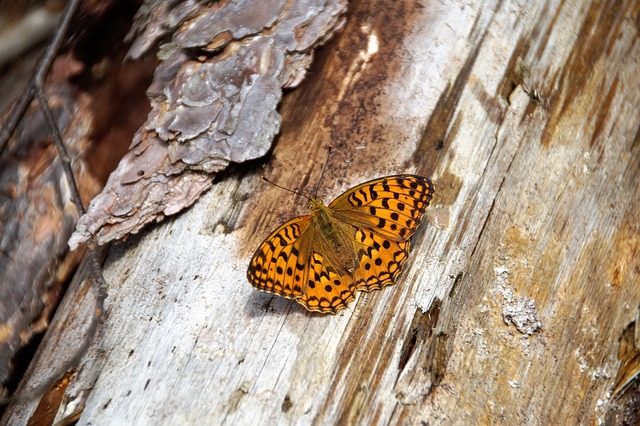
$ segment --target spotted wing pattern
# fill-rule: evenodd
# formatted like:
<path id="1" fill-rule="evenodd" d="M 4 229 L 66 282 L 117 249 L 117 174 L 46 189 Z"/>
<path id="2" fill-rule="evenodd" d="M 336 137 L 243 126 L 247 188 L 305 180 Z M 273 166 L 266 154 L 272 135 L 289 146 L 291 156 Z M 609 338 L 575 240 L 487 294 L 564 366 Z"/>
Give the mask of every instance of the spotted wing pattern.
<path id="1" fill-rule="evenodd" d="M 381 236 L 394 241 L 405 241 L 413 234 L 420 224 L 426 209 L 434 193 L 433 183 L 428 178 L 414 175 L 397 175 L 377 179 L 361 184 L 347 191 L 334 200 L 329 206 L 335 220 L 372 231 Z"/>
<path id="2" fill-rule="evenodd" d="M 259 247 L 251 261 L 248 271 L 248 280 L 258 289 L 294 299 L 310 311 L 335 314 L 355 298 L 356 290 L 373 291 L 394 283 L 409 255 L 410 245 L 409 239 L 417 229 L 434 192 L 433 184 L 428 178 L 412 175 L 396 175 L 373 180 L 354 187 L 336 198 L 328 207 L 331 219 L 331 232 L 320 226 L 316 213 L 291 220 L 274 231 Z M 343 256 L 335 255 L 335 244 L 343 240 L 349 248 L 341 247 Z"/>
<path id="3" fill-rule="evenodd" d="M 369 292 L 394 283 L 408 257 L 410 249 L 410 241 L 396 241 L 385 238 L 371 231 L 361 229 L 356 232 L 356 238 L 359 243 L 359 249 L 357 253 L 359 261 L 359 267 L 355 270 L 353 275 L 357 290 Z"/>
<path id="4" fill-rule="evenodd" d="M 309 229 L 310 222 L 310 216 L 301 216 L 287 222 L 275 230 L 257 249 L 250 263 L 247 273 L 248 281 L 259 290 L 278 294 L 285 297 L 295 299 L 302 296 L 304 284 L 307 279 L 308 269 L 308 253 L 311 235 L 305 232 Z"/>
<path id="5" fill-rule="evenodd" d="M 326 313 L 336 313 L 347 306 L 355 297 L 356 290 L 351 273 L 340 275 L 336 269 L 332 266 L 331 262 L 320 253 L 314 251 L 309 261 L 309 273 L 307 277 L 307 285 L 305 291 L 297 301 L 311 311 Z"/>

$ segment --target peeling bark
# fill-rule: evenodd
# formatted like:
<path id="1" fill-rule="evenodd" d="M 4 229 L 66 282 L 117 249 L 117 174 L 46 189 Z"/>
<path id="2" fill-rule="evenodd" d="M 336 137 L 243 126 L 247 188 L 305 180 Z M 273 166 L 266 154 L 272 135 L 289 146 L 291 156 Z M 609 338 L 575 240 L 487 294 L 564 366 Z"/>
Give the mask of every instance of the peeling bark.
<path id="1" fill-rule="evenodd" d="M 224 169 L 231 163 L 240 163 L 262 157 L 269 149 L 280 128 L 281 119 L 277 109 L 284 89 L 297 86 L 305 75 L 315 49 L 344 24 L 345 0 L 274 0 L 258 2 L 245 0 L 240 2 L 186 3 L 164 17 L 159 15 L 165 6 L 155 13 L 151 2 L 138 16 L 147 22 L 137 23 L 133 33 L 138 34 L 130 53 L 135 58 L 151 47 L 159 35 L 171 31 L 171 41 L 160 47 L 161 62 L 148 93 L 152 102 L 152 110 L 147 121 L 134 138 L 130 152 L 125 156 L 100 195 L 93 200 L 86 215 L 80 219 L 76 232 L 69 242 L 72 249 L 95 234 L 100 244 L 137 232 L 146 224 L 177 213 L 197 200 L 203 192 L 211 186 L 216 173 Z"/>

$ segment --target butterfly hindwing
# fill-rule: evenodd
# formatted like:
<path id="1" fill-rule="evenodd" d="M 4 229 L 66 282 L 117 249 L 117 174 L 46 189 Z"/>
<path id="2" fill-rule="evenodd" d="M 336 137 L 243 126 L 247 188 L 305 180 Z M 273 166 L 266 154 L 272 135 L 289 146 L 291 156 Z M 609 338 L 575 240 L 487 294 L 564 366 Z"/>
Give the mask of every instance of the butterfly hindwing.
<path id="1" fill-rule="evenodd" d="M 329 259 L 318 252 L 313 251 L 309 259 L 309 267 L 305 289 L 298 302 L 304 305 L 308 310 L 313 311 L 327 313 L 335 313 L 344 308 L 354 299 L 356 290 L 351 273 L 340 275 L 336 267 L 332 265 Z"/>
<path id="2" fill-rule="evenodd" d="M 408 257 L 410 249 L 410 241 L 396 241 L 387 239 L 371 231 L 364 229 L 359 229 L 356 233 L 356 238 L 359 248 L 357 253 L 359 261 L 359 266 L 354 272 L 354 281 L 358 290 L 369 292 L 394 283 Z"/>

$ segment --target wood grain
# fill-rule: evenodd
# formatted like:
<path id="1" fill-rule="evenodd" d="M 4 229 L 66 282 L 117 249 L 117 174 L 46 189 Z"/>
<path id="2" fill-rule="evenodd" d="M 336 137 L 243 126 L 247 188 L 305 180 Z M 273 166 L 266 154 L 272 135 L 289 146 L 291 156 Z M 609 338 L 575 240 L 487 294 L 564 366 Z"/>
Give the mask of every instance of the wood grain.
<path id="1" fill-rule="evenodd" d="M 237 166 L 187 212 L 112 249 L 105 271 L 110 284 L 107 313 L 100 336 L 79 369 L 100 372 L 96 383 L 79 376 L 66 392 L 70 399 L 88 395 L 79 423 L 362 424 L 591 424 L 603 420 L 616 403 L 611 397 L 617 373 L 619 340 L 640 306 L 640 157 L 639 153 L 640 57 L 637 28 L 640 6 L 632 0 L 601 2 L 425 2 L 380 0 L 350 2 L 346 29 L 318 54 L 308 80 L 284 98 L 280 109 L 284 124 L 273 153 L 260 165 Z M 247 263 L 255 247 L 277 224 L 304 211 L 304 201 L 259 181 L 260 174 L 295 190 L 311 191 L 317 181 L 328 143 L 335 145 L 320 194 L 327 201 L 351 186 L 372 177 L 404 172 L 424 174 L 434 179 L 436 194 L 427 225 L 413 237 L 413 252 L 399 283 L 383 291 L 362 295 L 343 313 L 330 317 L 307 313 L 295 302 L 257 292 L 244 280 Z M 12 423 L 36 407 L 33 402 L 6 414 Z"/>

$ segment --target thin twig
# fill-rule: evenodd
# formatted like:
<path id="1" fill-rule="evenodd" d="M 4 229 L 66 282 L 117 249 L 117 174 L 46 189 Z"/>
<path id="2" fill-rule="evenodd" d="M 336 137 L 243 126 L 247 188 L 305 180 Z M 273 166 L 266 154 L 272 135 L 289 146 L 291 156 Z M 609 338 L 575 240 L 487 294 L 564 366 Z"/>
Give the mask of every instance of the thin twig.
<path id="1" fill-rule="evenodd" d="M 59 129 L 49 106 L 47 97 L 46 97 L 42 88 L 37 85 L 33 90 L 35 97 L 40 101 L 40 107 L 42 110 L 53 137 L 62 165 L 71 193 L 71 197 L 80 216 L 85 215 L 85 210 L 83 205 L 76 185 L 71 166 L 71 160 L 63 143 Z"/>
<path id="2" fill-rule="evenodd" d="M 38 63 L 36 70 L 21 97 L 15 105 L 4 126 L 0 131 L 0 154 L 1 156 L 9 140 L 34 97 L 38 99 L 58 151 L 71 194 L 72 199 L 80 216 L 82 216 L 85 212 L 73 174 L 70 158 L 65 147 L 59 130 L 50 108 L 47 97 L 44 91 L 44 83 L 79 4 L 79 0 L 69 0 L 53 38 L 43 56 Z M 43 394 L 59 377 L 78 363 L 92 342 L 103 315 L 105 302 L 107 295 L 107 284 L 102 274 L 100 257 L 95 239 L 91 238 L 87 244 L 90 260 L 92 275 L 97 285 L 96 304 L 91 322 L 87 334 L 88 338 L 84 340 L 73 357 L 61 365 L 55 373 L 46 381 L 40 384 L 27 398 L 36 397 Z"/>
<path id="3" fill-rule="evenodd" d="M 49 72 L 58 52 L 71 21 L 80 3 L 80 0 L 69 0 L 66 6 L 60 21 L 51 41 L 42 57 L 39 61 L 35 71 L 25 89 L 16 103 L 13 108 L 0 132 L 0 156 L 3 153 L 9 140 L 33 99 L 34 95 L 33 90 L 36 85 L 44 88 L 44 81 Z"/>
<path id="4" fill-rule="evenodd" d="M 31 395 L 40 395 L 44 392 L 63 374 L 78 363 L 91 344 L 101 321 L 104 310 L 104 305 L 107 295 L 107 285 L 102 274 L 100 257 L 93 237 L 87 245 L 89 253 L 92 275 L 97 285 L 97 291 L 96 304 L 90 326 L 86 333 L 87 337 L 72 358 L 63 363 L 50 378 L 50 379 L 39 385 Z M 59 129 L 49 106 L 47 98 L 42 88 L 36 84 L 33 90 L 35 97 L 39 100 L 42 111 L 49 126 L 61 160 L 62 165 L 70 190 L 72 199 L 80 216 L 84 214 L 85 210 L 76 185 L 71 165 L 71 160 L 63 143 Z"/>
<path id="5" fill-rule="evenodd" d="M 71 194 L 72 199 L 80 216 L 84 215 L 86 211 L 83 204 L 76 184 L 71 165 L 71 160 L 64 144 L 58 127 L 48 103 L 48 100 L 42 88 L 37 83 L 34 89 L 34 95 L 39 101 L 46 120 L 51 131 L 58 152 Z M 101 272 L 101 263 L 96 246 L 95 238 L 91 237 L 87 245 L 91 260 L 93 277 L 98 285 L 98 294 L 100 296 L 96 302 L 96 313 L 101 316 L 104 309 L 104 301 L 106 298 L 107 285 Z"/>

